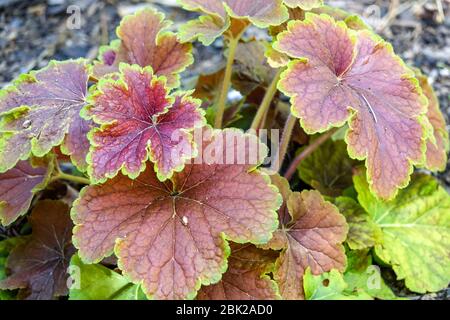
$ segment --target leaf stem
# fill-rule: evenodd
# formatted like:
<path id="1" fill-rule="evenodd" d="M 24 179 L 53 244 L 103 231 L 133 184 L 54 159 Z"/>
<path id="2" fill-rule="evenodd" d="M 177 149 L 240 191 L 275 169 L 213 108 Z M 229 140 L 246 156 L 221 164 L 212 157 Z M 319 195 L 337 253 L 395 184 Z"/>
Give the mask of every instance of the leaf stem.
<path id="1" fill-rule="evenodd" d="M 277 85 L 284 68 L 280 68 L 275 75 L 265 94 L 265 95 L 252 122 L 251 129 L 256 130 L 260 128 L 260 125 L 271 104 L 272 101 L 277 91 Z"/>
<path id="2" fill-rule="evenodd" d="M 292 134 L 293 130 L 298 119 L 290 113 L 287 120 L 286 121 L 283 131 L 280 145 L 278 153 L 278 168 L 276 168 L 276 171 L 279 171 L 285 159 L 289 144 Z"/>
<path id="3" fill-rule="evenodd" d="M 50 179 L 50 183 L 51 183 L 57 180 L 67 180 L 76 183 L 89 185 L 91 183 L 90 179 L 84 177 L 76 176 L 64 173 L 61 169 L 58 161 L 55 156 L 54 160 L 53 158 L 54 163 L 55 173 L 53 177 Z"/>
<path id="4" fill-rule="evenodd" d="M 287 180 L 290 180 L 296 171 L 301 162 L 302 161 L 310 155 L 324 143 L 330 138 L 332 137 L 334 133 L 338 130 L 337 128 L 333 128 L 316 139 L 309 145 L 299 154 L 296 157 L 292 162 L 289 167 L 284 176 Z"/>
<path id="5" fill-rule="evenodd" d="M 52 182 L 56 180 L 67 180 L 76 183 L 89 185 L 91 183 L 89 179 L 88 178 L 76 176 L 64 173 L 65 172 L 58 172 L 51 180 Z"/>
<path id="6" fill-rule="evenodd" d="M 229 50 L 227 59 L 227 63 L 223 80 L 220 94 L 217 105 L 217 110 L 215 118 L 215 128 L 221 128 L 223 121 L 223 117 L 229 89 L 231 84 L 232 69 L 235 57 L 237 47 L 240 39 L 240 35 L 235 37 L 230 38 L 228 48 Z"/>

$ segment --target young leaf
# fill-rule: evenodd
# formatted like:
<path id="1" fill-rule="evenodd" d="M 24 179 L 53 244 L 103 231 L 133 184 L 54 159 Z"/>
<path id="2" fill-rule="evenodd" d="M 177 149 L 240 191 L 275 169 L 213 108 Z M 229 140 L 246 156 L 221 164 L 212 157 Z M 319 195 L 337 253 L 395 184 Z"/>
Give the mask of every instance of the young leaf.
<path id="1" fill-rule="evenodd" d="M 279 286 L 281 295 L 285 299 L 304 299 L 303 284 L 304 271 L 309 267 L 315 276 L 334 269 L 344 270 L 346 261 L 344 250 L 341 244 L 345 239 L 348 229 L 345 219 L 339 212 L 335 206 L 323 199 L 319 192 L 315 191 L 292 192 L 286 189 L 287 180 L 278 177 L 272 180 L 279 188 L 284 196 L 285 204 L 279 212 L 281 224 L 280 229 L 274 234 L 274 238 L 265 246 L 276 250 L 283 249 L 276 263 L 274 277 Z M 287 210 L 288 215 L 282 210 Z"/>
<path id="2" fill-rule="evenodd" d="M 392 300 L 397 298 L 390 288 L 386 284 L 381 275 L 379 266 L 372 265 L 372 257 L 369 255 L 367 250 L 362 250 L 360 251 L 350 251 L 347 253 L 348 265 L 344 275 L 344 279 L 348 286 L 345 291 L 350 293 L 359 292 L 364 292 L 374 298 L 386 300 Z"/>
<path id="3" fill-rule="evenodd" d="M 447 165 L 447 154 L 450 148 L 449 135 L 446 126 L 445 120 L 439 106 L 439 101 L 433 89 L 429 83 L 427 77 L 417 71 L 416 73 L 424 93 L 428 99 L 429 103 L 427 116 L 433 128 L 434 134 L 432 139 L 428 139 L 427 143 L 426 160 L 426 168 L 432 171 L 444 171 Z"/>
<path id="4" fill-rule="evenodd" d="M 302 180 L 313 187 L 324 195 L 333 196 L 341 195 L 344 190 L 353 185 L 352 179 L 353 169 L 359 161 L 352 160 L 348 155 L 346 145 L 344 141 L 334 141 L 329 140 L 300 163 L 298 170 L 299 175 Z"/>
<path id="5" fill-rule="evenodd" d="M 71 155 L 76 155 L 76 164 L 81 162 L 77 154 L 83 150 L 77 150 L 70 141 L 81 139 L 80 128 L 83 121 L 78 114 L 85 103 L 88 81 L 87 63 L 84 59 L 62 62 L 52 62 L 44 69 L 20 77 L 13 86 L 6 89 L 0 93 L 0 146 L 0 172 L 4 172 L 14 167 L 18 161 L 27 159 L 32 154 L 39 157 L 46 155 L 53 147 L 62 144 L 66 136 L 64 151 Z"/>
<path id="6" fill-rule="evenodd" d="M 184 25 L 180 30 L 179 37 L 184 42 L 192 40 L 196 38 L 205 45 L 209 45 L 230 27 L 230 18 L 241 19 L 247 19 L 256 26 L 260 28 L 265 28 L 272 25 L 277 25 L 282 23 L 288 19 L 288 12 L 286 8 L 282 3 L 282 0 L 268 0 L 252 1 L 230 0 L 179 0 L 185 10 L 200 11 L 208 16 L 201 16 L 196 20 L 191 21 Z"/>
<path id="7" fill-rule="evenodd" d="M 372 297 L 363 291 L 352 293 L 347 292 L 348 285 L 345 281 L 342 274 L 336 270 L 332 270 L 328 273 L 324 273 L 320 275 L 313 275 L 310 269 L 308 268 L 305 273 L 303 281 L 304 285 L 305 297 L 306 300 L 372 300 Z"/>
<path id="8" fill-rule="evenodd" d="M 190 97 L 187 93 L 178 93 L 168 96 L 169 91 L 166 87 L 165 79 L 154 76 L 150 67 L 142 69 L 136 65 L 132 66 L 122 64 L 120 68 L 121 72 L 119 80 L 103 79 L 98 83 L 98 91 L 94 93 L 90 99 L 92 105 L 86 109 L 87 116 L 92 118 L 101 127 L 95 129 L 88 134 L 92 145 L 88 158 L 89 166 L 88 171 L 93 181 L 97 183 L 113 177 L 122 169 L 122 173 L 135 179 L 145 168 L 145 164 L 148 158 L 153 162 L 159 178 L 163 180 L 171 177 L 174 172 L 182 170 L 185 162 L 194 156 L 196 151 L 192 141 L 191 129 L 204 126 L 203 112 L 199 109 L 199 101 Z"/>
<path id="9" fill-rule="evenodd" d="M 11 224 L 19 217 L 25 214 L 28 210 L 34 195 L 45 188 L 53 171 L 53 163 L 49 161 L 48 166 L 33 167 L 28 161 L 19 161 L 15 167 L 4 173 L 0 173 L 0 223 L 5 226 Z"/>
<path id="10" fill-rule="evenodd" d="M 370 193 L 368 184 L 362 173 L 354 176 L 355 186 L 358 192 L 358 200 L 382 231 L 381 243 L 375 246 L 375 253 L 386 263 L 391 264 L 399 280 L 404 279 L 406 285 L 410 290 L 421 293 L 429 292 L 435 292 L 447 287 L 450 281 L 450 257 L 449 253 L 450 243 L 450 196 L 438 183 L 433 177 L 425 175 L 415 175 L 410 186 L 400 192 L 396 199 L 386 202 L 378 200 Z"/>
<path id="11" fill-rule="evenodd" d="M 273 300 L 281 298 L 279 297 L 277 285 L 267 274 L 273 267 L 276 257 L 279 255 L 274 251 L 258 249 L 253 245 L 248 244 L 240 245 L 236 244 L 231 246 L 231 254 L 228 260 L 228 271 L 222 276 L 222 280 L 216 284 L 208 286 L 202 287 L 197 296 L 197 300 Z"/>
<path id="12" fill-rule="evenodd" d="M 201 16 L 197 19 L 188 21 L 186 24 L 180 27 L 178 35 L 179 38 L 182 43 L 188 42 L 194 39 L 196 39 L 204 45 L 207 46 L 211 45 L 213 42 L 230 28 L 230 23 L 229 19 L 225 20 L 225 21 L 220 17 L 214 14 L 215 15 L 211 15 Z"/>
<path id="13" fill-rule="evenodd" d="M 268 242 L 277 226 L 276 210 L 280 207 L 280 196 L 266 175 L 254 169 L 254 164 L 236 164 L 236 159 L 229 158 L 237 148 L 237 141 L 247 140 L 247 148 L 243 149 L 245 159 L 257 153 L 260 148 L 268 152 L 255 135 L 246 135 L 237 130 L 219 130 L 205 129 L 203 133 L 204 138 L 202 151 L 192 164 L 186 166 L 183 172 L 175 174 L 170 181 L 160 182 L 152 168 L 148 167 L 135 181 L 120 175 L 102 185 L 89 186 L 82 190 L 80 199 L 75 202 L 71 215 L 76 225 L 74 232 L 74 242 L 83 261 L 90 263 L 96 262 L 115 251 L 120 269 L 135 283 L 140 283 L 148 298 L 165 299 L 175 299 L 194 298 L 200 286 L 218 282 L 227 267 L 226 259 L 230 251 L 227 239 L 240 243 L 248 242 L 259 244 Z M 221 160 L 209 162 L 203 158 L 206 153 L 216 150 L 215 155 L 219 155 L 216 148 L 224 145 L 223 154 L 227 164 L 218 164 Z"/>
<path id="14" fill-rule="evenodd" d="M 100 78 L 107 74 L 118 71 L 120 63 L 137 64 L 142 67 L 152 67 L 154 74 L 166 77 L 168 86 L 177 87 L 179 84 L 179 74 L 186 69 L 189 65 L 193 63 L 193 58 L 191 52 L 192 48 L 191 44 L 181 44 L 177 39 L 176 35 L 166 30 L 171 22 L 165 19 L 164 14 L 148 8 L 145 8 L 132 15 L 125 17 L 121 22 L 116 32 L 119 39 L 115 41 L 108 47 L 102 48 L 99 59 L 100 61 L 94 63 L 93 72 L 95 77 Z"/>
<path id="15" fill-rule="evenodd" d="M 367 174 L 371 189 L 379 198 L 390 199 L 396 195 L 398 189 L 407 186 L 414 164 L 423 164 L 425 149 L 425 138 L 428 134 L 424 128 L 428 121 L 425 116 L 427 102 L 413 73 L 394 52 L 391 45 L 367 30 L 355 31 L 349 29 L 344 22 L 338 22 L 326 15 L 307 14 L 304 21 L 289 22 L 288 30 L 280 34 L 274 47 L 294 58 L 279 83 L 279 89 L 291 98 L 293 114 L 298 117 L 303 128 L 311 134 L 325 131 L 332 127 L 339 127 L 348 122 L 350 128 L 345 136 L 350 156 L 355 159 L 366 160 Z"/>
<path id="16" fill-rule="evenodd" d="M 379 243 L 381 235 L 381 231 L 376 223 L 372 219 L 370 215 L 354 200 L 352 198 L 342 197 L 338 197 L 335 201 L 336 206 L 338 207 L 340 212 L 344 215 L 349 226 L 349 230 L 346 242 L 352 250 L 359 250 L 372 247 Z"/>
<path id="17" fill-rule="evenodd" d="M 25 299 L 36 300 L 48 300 L 58 296 L 62 296 L 67 294 L 67 268 L 71 257 L 75 250 L 71 243 L 71 235 L 72 223 L 70 219 L 68 206 L 64 202 L 49 200 L 45 200 L 38 203 L 34 209 L 30 218 L 32 227 L 32 235 L 28 242 L 16 247 L 11 253 L 7 262 L 7 266 L 11 273 L 8 277 L 0 282 L 0 289 L 9 289 L 24 288 L 27 295 Z"/>
<path id="18" fill-rule="evenodd" d="M 138 285 L 131 283 L 123 276 L 99 264 L 87 265 L 82 262 L 78 255 L 75 254 L 72 258 L 70 265 L 73 272 L 72 276 L 73 284 L 68 295 L 70 300 L 140 300 L 143 295 Z"/>

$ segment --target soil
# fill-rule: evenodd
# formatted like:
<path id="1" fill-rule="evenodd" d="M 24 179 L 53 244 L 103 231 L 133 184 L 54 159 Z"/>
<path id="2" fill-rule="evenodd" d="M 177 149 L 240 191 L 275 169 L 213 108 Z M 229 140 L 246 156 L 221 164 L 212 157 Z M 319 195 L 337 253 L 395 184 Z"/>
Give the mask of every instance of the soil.
<path id="1" fill-rule="evenodd" d="M 60 60 L 83 57 L 92 59 L 96 57 L 100 46 L 106 44 L 115 37 L 115 29 L 122 17 L 144 6 L 152 6 L 164 12 L 174 23 L 172 27 L 175 31 L 178 26 L 197 14 L 181 10 L 174 0 L 121 1 L 117 0 L 0 0 L 0 88 L 4 87 L 20 74 L 44 67 L 53 59 Z M 420 68 L 429 78 L 440 100 L 441 107 L 450 125 L 450 0 L 329 0 L 328 4 L 359 14 L 381 35 L 393 44 L 395 51 L 410 65 Z M 184 73 L 185 78 L 204 72 L 223 62 L 220 52 L 223 43 L 219 39 L 210 48 L 196 44 L 194 48 L 197 64 Z M 449 289 L 436 294 L 411 297 L 418 299 L 449 299 Z M 437 175 L 444 185 L 450 190 L 450 164 L 446 171 Z M 252 29 L 250 34 L 260 37 L 267 37 L 260 29 Z M 78 9 L 80 13 L 80 25 L 76 27 L 76 14 Z M 402 284 L 396 284 L 398 291 L 402 292 Z M 0 230 L 0 234 L 12 231 Z M 389 278 L 389 272 L 385 272 L 385 278 Z"/>

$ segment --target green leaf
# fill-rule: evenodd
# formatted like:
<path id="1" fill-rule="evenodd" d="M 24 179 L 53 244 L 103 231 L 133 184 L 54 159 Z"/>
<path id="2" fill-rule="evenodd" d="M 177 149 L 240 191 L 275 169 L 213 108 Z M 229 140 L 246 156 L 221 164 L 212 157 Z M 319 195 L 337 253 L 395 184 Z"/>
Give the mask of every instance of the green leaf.
<path id="1" fill-rule="evenodd" d="M 328 273 L 324 273 L 317 276 L 312 275 L 310 269 L 307 269 L 304 276 L 303 281 L 306 300 L 370 300 L 372 299 L 368 294 L 363 291 L 352 294 L 347 292 L 346 290 L 348 286 L 343 277 L 337 270 L 333 270 Z"/>
<path id="2" fill-rule="evenodd" d="M 352 185 L 352 169 L 358 162 L 358 161 L 350 159 L 347 152 L 347 147 L 344 141 L 332 141 L 330 140 L 325 143 L 308 157 L 302 161 L 298 169 L 299 175 L 302 180 L 316 189 L 325 195 L 334 196 L 342 195 L 343 190 Z"/>
<path id="3" fill-rule="evenodd" d="M 367 181 L 362 173 L 354 176 L 354 181 L 358 194 L 359 201 L 382 231 L 381 243 L 375 246 L 375 252 L 380 259 L 392 266 L 399 280 L 404 279 L 406 285 L 410 290 L 421 293 L 438 291 L 447 287 L 450 279 L 450 196 L 433 177 L 422 174 L 414 175 L 410 186 L 400 191 L 396 199 L 386 202 L 377 199 L 371 194 Z"/>
<path id="4" fill-rule="evenodd" d="M 145 296 L 141 290 L 139 285 L 134 284 L 129 281 L 122 275 L 99 264 L 84 264 L 79 257 L 77 253 L 71 258 L 70 270 L 72 282 L 72 286 L 69 292 L 69 300 L 143 300 Z"/>
<path id="5" fill-rule="evenodd" d="M 372 257 L 369 255 L 367 250 L 358 250 L 356 251 L 350 251 L 347 253 L 348 265 L 346 272 L 344 274 L 344 279 L 348 286 L 346 290 L 348 292 L 360 292 L 362 291 L 374 298 L 386 300 L 398 299 L 392 291 L 386 284 L 381 276 L 379 267 L 375 265 L 372 265 Z"/>
<path id="6" fill-rule="evenodd" d="M 339 197 L 334 201 L 339 210 L 346 218 L 347 222 L 349 225 L 349 231 L 346 242 L 352 250 L 358 250 L 373 247 L 378 241 L 381 236 L 381 231 L 377 225 L 374 222 L 368 213 L 353 199 L 346 197 Z"/>

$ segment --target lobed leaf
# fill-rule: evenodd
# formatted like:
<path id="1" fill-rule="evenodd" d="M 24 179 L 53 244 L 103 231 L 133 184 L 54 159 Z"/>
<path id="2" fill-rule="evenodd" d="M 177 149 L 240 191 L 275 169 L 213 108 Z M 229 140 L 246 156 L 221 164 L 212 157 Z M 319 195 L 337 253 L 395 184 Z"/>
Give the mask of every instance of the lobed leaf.
<path id="1" fill-rule="evenodd" d="M 179 84 L 179 74 L 186 69 L 189 65 L 193 63 L 193 58 L 191 52 L 192 48 L 191 44 L 183 44 L 178 41 L 176 34 L 166 31 L 171 22 L 165 19 L 165 15 L 150 8 L 145 8 L 123 19 L 116 31 L 118 40 L 113 41 L 109 47 L 102 47 L 98 62 L 94 62 L 93 73 L 96 78 L 100 78 L 106 75 L 119 70 L 120 63 L 137 64 L 142 67 L 152 67 L 154 74 L 160 76 L 165 76 L 167 79 L 167 84 L 172 87 L 177 87 Z"/>
<path id="2" fill-rule="evenodd" d="M 85 137 L 84 120 L 80 119 L 79 112 L 84 105 L 87 91 L 88 79 L 87 64 L 85 60 L 80 59 L 63 62 L 50 62 L 49 66 L 41 70 L 20 77 L 13 85 L 0 93 L 0 172 L 4 172 L 14 167 L 19 160 L 26 160 L 32 154 L 39 157 L 46 155 L 54 146 L 64 144 L 63 151 L 72 156 L 75 163 L 83 169 L 83 155 L 87 153 L 87 144 L 82 142 Z M 75 145 L 73 141 L 80 141 Z"/>
<path id="3" fill-rule="evenodd" d="M 375 246 L 375 253 L 385 262 L 392 266 L 399 280 L 405 280 L 405 284 L 410 290 L 421 293 L 429 292 L 435 292 L 447 287 L 450 281 L 450 257 L 449 253 L 450 243 L 450 196 L 438 183 L 435 179 L 430 176 L 419 174 L 415 175 L 410 186 L 400 192 L 396 199 L 388 202 L 384 202 L 377 199 L 370 193 L 368 184 L 362 173 L 354 176 L 355 186 L 358 192 L 359 202 L 370 215 L 382 232 L 381 242 Z"/>
<path id="4" fill-rule="evenodd" d="M 288 19 L 288 13 L 287 9 L 283 4 L 283 0 L 266 0 L 252 1 L 230 0 L 179 0 L 184 9 L 194 11 L 200 11 L 208 16 L 200 16 L 197 20 L 191 21 L 184 25 L 180 31 L 180 37 L 183 42 L 191 41 L 196 38 L 205 45 L 209 45 L 218 37 L 230 28 L 231 25 L 230 18 L 241 20 L 249 20 L 251 23 L 260 28 L 265 28 L 272 25 L 279 25 Z"/>
<path id="5" fill-rule="evenodd" d="M 202 287 L 197 296 L 197 300 L 274 300 L 280 298 L 276 283 L 267 274 L 273 267 L 275 260 L 278 255 L 275 251 L 264 250 L 256 248 L 254 245 L 246 244 L 243 245 L 235 244 L 231 246 L 231 254 L 228 260 L 228 270 L 224 273 L 219 283 L 208 286 Z"/>
<path id="6" fill-rule="evenodd" d="M 379 198 L 392 199 L 396 194 L 398 189 L 407 185 L 414 166 L 423 163 L 425 151 L 425 140 L 427 136 L 426 99 L 413 73 L 394 52 L 391 45 L 367 30 L 354 31 L 348 28 L 344 22 L 338 22 L 326 15 L 319 15 L 307 13 L 304 21 L 294 21 L 289 23 L 288 30 L 278 35 L 275 48 L 293 58 L 279 83 L 279 89 L 291 98 L 293 114 L 298 117 L 303 128 L 310 134 L 326 131 L 332 127 L 340 127 L 348 122 L 350 128 L 347 133 L 346 138 L 349 153 L 352 158 L 366 161 L 367 175 L 371 189 Z"/>
<path id="7" fill-rule="evenodd" d="M 63 296 L 67 294 L 67 280 L 68 276 L 66 273 L 70 259 L 75 250 L 71 243 L 71 235 L 72 223 L 70 219 L 68 206 L 61 201 L 45 200 L 38 203 L 34 209 L 30 218 L 33 232 L 30 239 L 24 244 L 17 246 L 8 257 L 7 266 L 11 273 L 6 279 L 0 281 L 0 289 L 11 289 L 22 288 L 23 295 L 29 300 L 48 300 L 59 296 Z"/>
<path id="8" fill-rule="evenodd" d="M 345 270 L 346 259 L 342 243 L 346 237 L 348 229 L 345 219 L 339 212 L 335 206 L 323 199 L 318 191 L 304 191 L 300 193 L 296 192 L 286 191 L 287 183 L 284 178 L 277 177 L 271 181 L 279 187 L 285 197 L 285 205 L 279 213 L 281 224 L 280 229 L 274 234 L 274 238 L 265 246 L 276 250 L 283 249 L 276 263 L 274 277 L 279 286 L 281 295 L 284 299 L 304 299 L 303 278 L 306 269 L 310 267 L 312 274 L 317 275 L 334 269 Z M 286 209 L 289 214 L 289 221 L 287 217 L 287 213 L 282 211 Z"/>
<path id="9" fill-rule="evenodd" d="M 34 195 L 45 188 L 48 183 L 53 172 L 53 162 L 44 163 L 44 166 L 33 167 L 28 161 L 19 161 L 15 167 L 0 175 L 0 223 L 3 225 L 9 225 L 14 222 L 17 218 L 27 213 Z"/>
<path id="10" fill-rule="evenodd" d="M 119 80 L 103 79 L 98 83 L 97 91 L 89 98 L 92 105 L 85 110 L 86 116 L 102 127 L 93 129 L 89 134 L 91 149 L 88 155 L 89 166 L 88 171 L 93 181 L 99 183 L 113 177 L 121 170 L 123 174 L 136 178 L 145 168 L 145 163 L 149 158 L 153 162 L 159 179 L 164 180 L 171 177 L 174 172 L 181 171 L 186 161 L 195 156 L 196 151 L 190 131 L 204 125 L 203 113 L 199 108 L 199 101 L 190 97 L 187 93 L 180 92 L 169 96 L 169 91 L 164 78 L 154 76 L 152 69 L 148 67 L 143 69 L 136 65 L 132 66 L 122 64 Z"/>
<path id="11" fill-rule="evenodd" d="M 246 158 L 250 157 L 261 148 L 267 152 L 256 136 L 244 134 L 237 130 L 221 130 L 204 129 L 202 151 L 181 173 L 175 173 L 170 181 L 161 182 L 152 168 L 148 168 L 135 181 L 121 175 L 101 185 L 88 186 L 82 190 L 80 198 L 75 203 L 71 214 L 76 226 L 74 230 L 74 242 L 83 261 L 89 263 L 97 262 L 115 251 L 120 269 L 135 283 L 139 283 L 149 298 L 164 299 L 177 299 L 194 298 L 201 285 L 217 283 L 227 268 L 227 260 L 230 250 L 227 239 L 240 243 L 249 242 L 261 245 L 269 240 L 277 225 L 276 213 L 281 201 L 278 193 L 266 176 L 254 169 L 255 165 L 235 163 L 236 142 L 245 139 L 247 147 L 241 150 Z M 227 161 L 222 165 L 219 161 L 205 162 L 205 155 L 213 151 L 217 145 L 226 147 L 218 150 Z"/>

